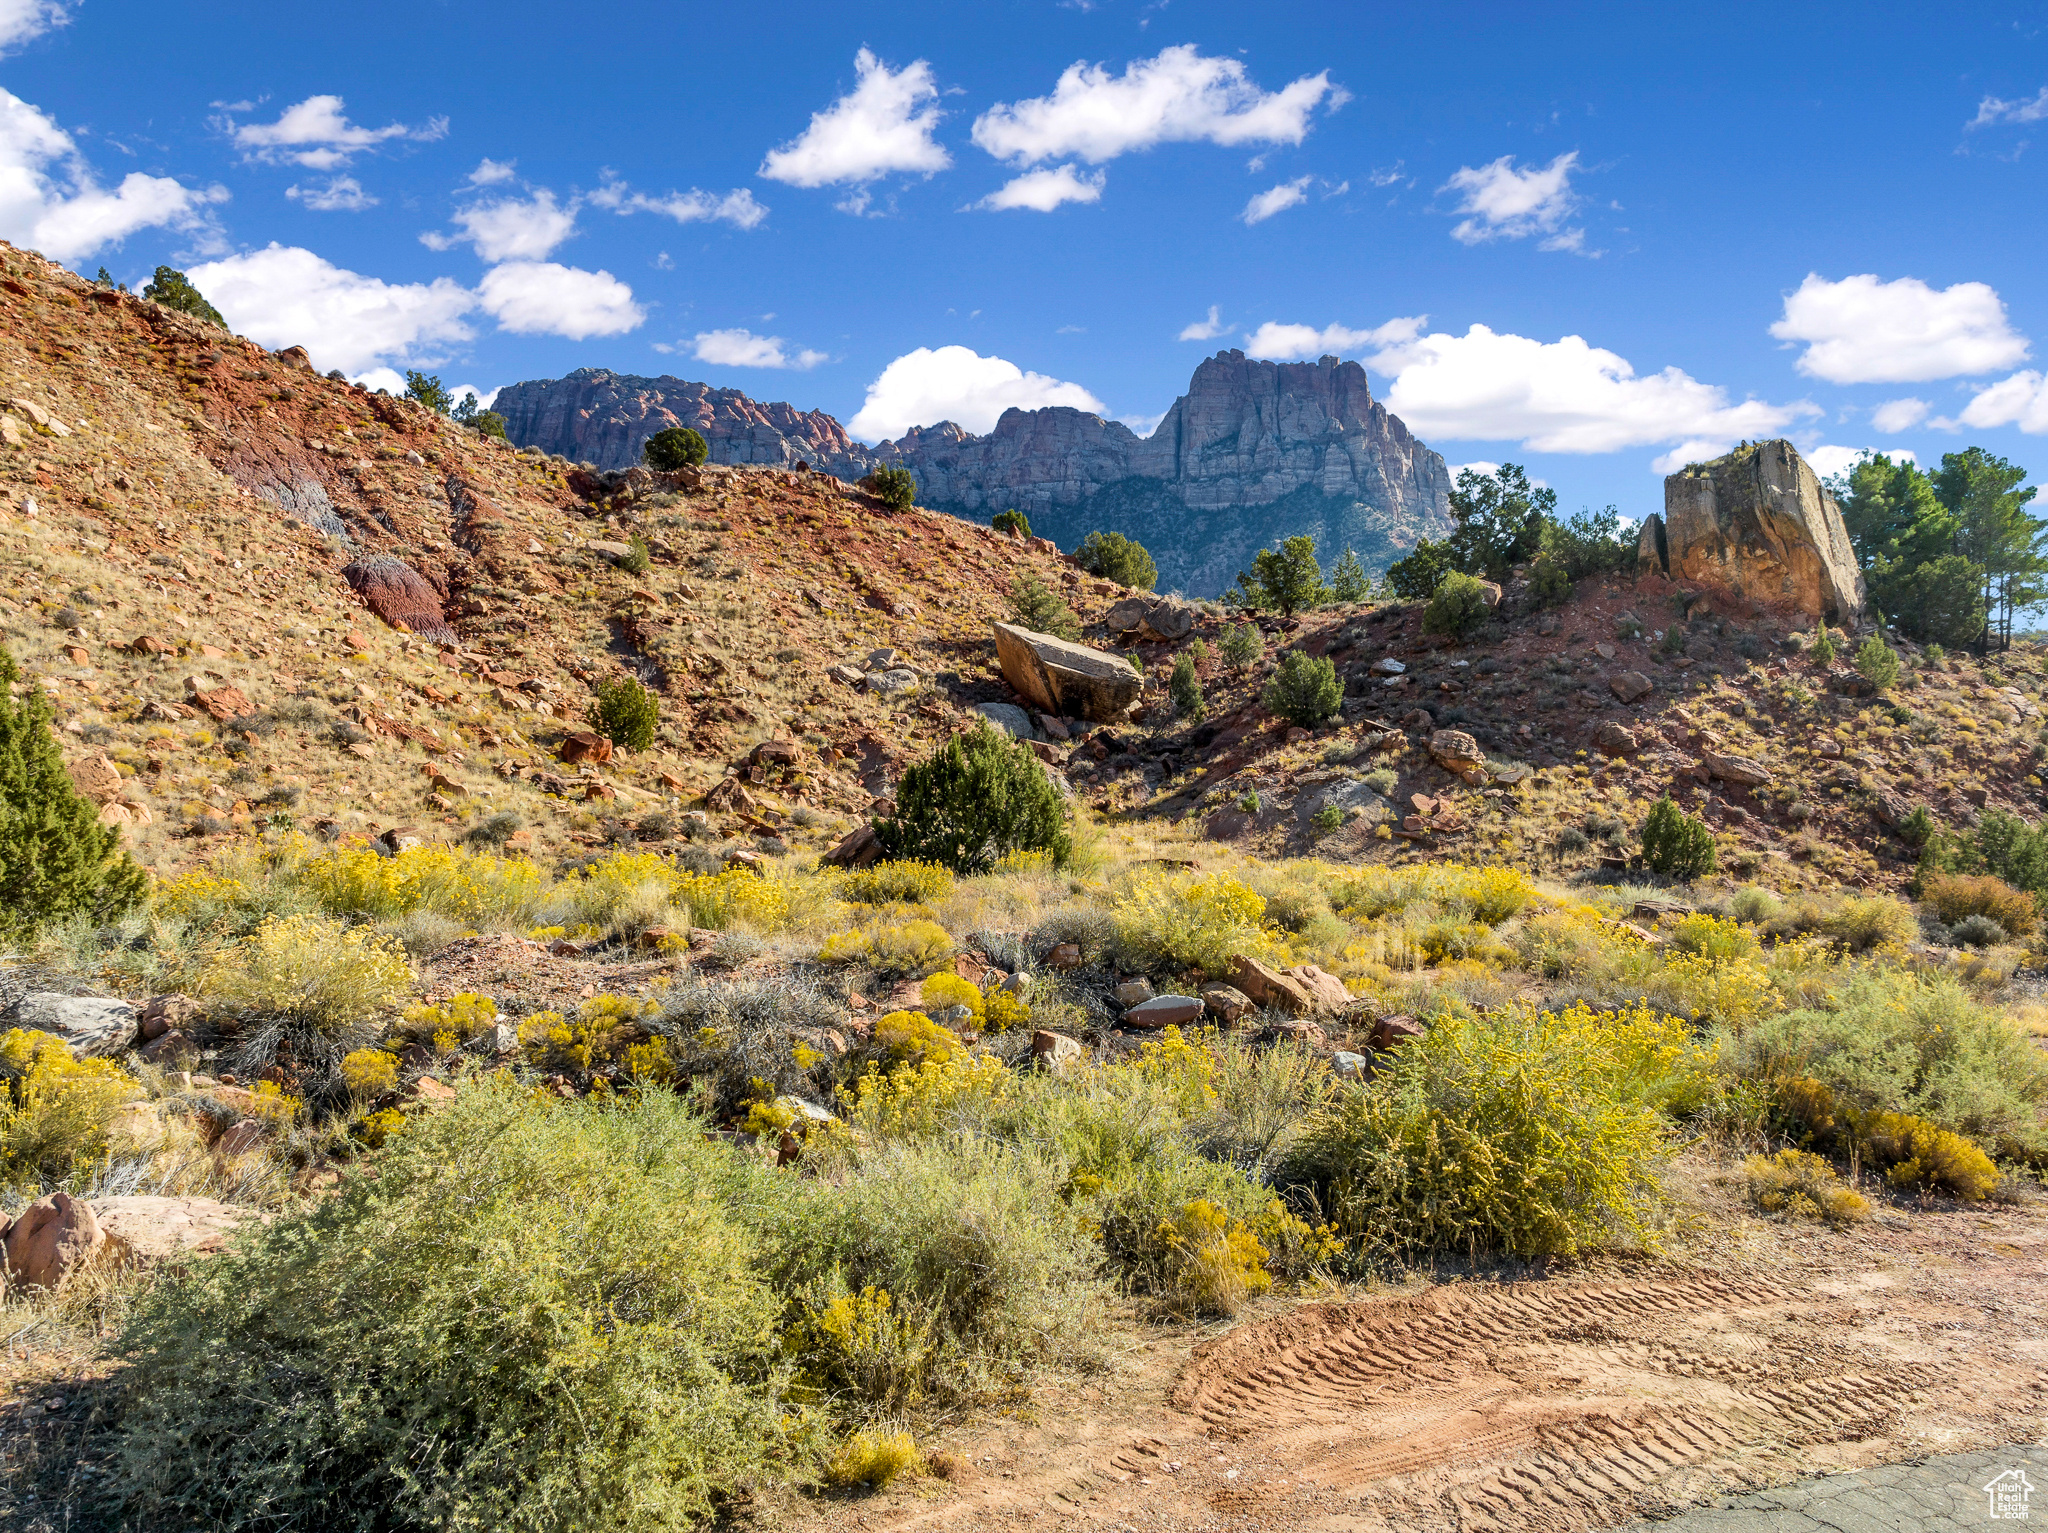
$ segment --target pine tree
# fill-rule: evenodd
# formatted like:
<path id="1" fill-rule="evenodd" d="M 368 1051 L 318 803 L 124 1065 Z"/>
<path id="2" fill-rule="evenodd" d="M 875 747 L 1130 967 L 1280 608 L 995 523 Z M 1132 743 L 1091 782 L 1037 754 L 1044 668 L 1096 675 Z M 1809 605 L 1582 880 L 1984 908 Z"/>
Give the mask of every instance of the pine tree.
<path id="1" fill-rule="evenodd" d="M 1195 655 L 1190 651 L 1183 651 L 1176 660 L 1170 679 L 1169 694 L 1177 716 L 1198 723 L 1206 715 L 1206 701 L 1197 673 Z"/>
<path id="2" fill-rule="evenodd" d="M 1347 548 L 1332 571 L 1329 587 L 1333 600 L 1342 603 L 1356 603 L 1370 600 L 1373 582 L 1355 551 Z"/>
<path id="3" fill-rule="evenodd" d="M 224 329 L 228 325 L 222 315 L 190 282 L 184 273 L 168 266 L 159 266 L 155 271 L 153 280 L 142 289 L 142 297 Z"/>
<path id="4" fill-rule="evenodd" d="M 122 848 L 118 829 L 100 825 L 95 807 L 76 791 L 50 729 L 50 708 L 39 687 L 31 686 L 17 699 L 12 690 L 20 675 L 11 656 L 0 648 L 0 932 L 19 933 L 80 913 L 108 917 L 140 904 L 147 891 L 145 875 Z"/>
<path id="5" fill-rule="evenodd" d="M 906 770 L 897 786 L 895 814 L 872 825 L 889 859 L 937 861 L 964 875 L 980 874 L 1011 851 L 1045 851 L 1059 867 L 1068 863 L 1072 849 L 1065 805 L 1059 792 L 1028 748 L 985 724 L 954 737 L 930 758 Z"/>

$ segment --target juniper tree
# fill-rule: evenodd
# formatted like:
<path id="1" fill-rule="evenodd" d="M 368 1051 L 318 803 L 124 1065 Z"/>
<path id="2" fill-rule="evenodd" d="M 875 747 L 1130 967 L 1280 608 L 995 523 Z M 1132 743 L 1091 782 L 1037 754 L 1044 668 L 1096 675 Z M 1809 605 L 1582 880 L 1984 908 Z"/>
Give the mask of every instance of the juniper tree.
<path id="1" fill-rule="evenodd" d="M 18 699 L 12 690 L 19 677 L 12 656 L 0 648 L 0 931 L 22 932 L 78 914 L 108 917 L 140 904 L 146 893 L 146 876 L 122 848 L 118 829 L 100 824 L 95 806 L 76 791 L 50 729 L 50 708 L 39 686 L 29 686 Z"/>

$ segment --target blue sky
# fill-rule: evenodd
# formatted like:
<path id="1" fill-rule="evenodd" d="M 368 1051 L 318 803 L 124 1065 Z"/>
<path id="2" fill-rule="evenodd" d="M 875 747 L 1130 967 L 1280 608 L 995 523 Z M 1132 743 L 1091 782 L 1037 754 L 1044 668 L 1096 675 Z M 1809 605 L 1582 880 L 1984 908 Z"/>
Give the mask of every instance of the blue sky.
<path id="1" fill-rule="evenodd" d="M 185 266 L 242 333 L 374 380 L 411 365 L 481 389 L 588 365 L 695 378 L 830 411 L 871 440 L 946 416 L 984 430 L 1005 404 L 1092 403 L 1146 430 L 1212 350 L 1365 360 L 1377 393 L 1453 463 L 1520 461 L 1558 489 L 1565 509 L 1611 502 L 1632 517 L 1659 505 L 1658 469 L 1748 437 L 1788 434 L 1828 469 L 1864 445 L 1934 457 L 1974 441 L 2038 469 L 2048 457 L 2048 5 L 1229 6 L 1186 0 L 738 7 L 215 4 L 178 15 L 113 0 L 0 0 L 0 236 L 139 286 L 159 261 Z"/>

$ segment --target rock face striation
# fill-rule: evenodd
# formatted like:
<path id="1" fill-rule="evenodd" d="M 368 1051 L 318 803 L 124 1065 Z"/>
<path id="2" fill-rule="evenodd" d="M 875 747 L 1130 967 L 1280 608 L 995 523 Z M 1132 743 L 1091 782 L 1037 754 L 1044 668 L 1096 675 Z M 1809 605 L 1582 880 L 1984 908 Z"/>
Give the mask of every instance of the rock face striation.
<path id="1" fill-rule="evenodd" d="M 980 520 L 1009 507 L 1026 511 L 1036 531 L 1070 547 L 1094 529 L 1121 531 L 1149 547 L 1160 567 L 1160 586 L 1204 594 L 1225 588 L 1257 549 L 1299 532 L 1312 535 L 1326 563 L 1352 547 L 1370 564 L 1383 564 L 1423 538 L 1448 532 L 1450 477 L 1443 459 L 1372 398 L 1364 368 L 1329 355 L 1314 363 L 1261 362 L 1233 349 L 1207 359 L 1150 436 L 1069 406 L 1007 411 L 985 436 L 942 421 L 869 448 L 852 441 L 832 417 L 671 378 L 645 379 L 585 369 L 558 380 L 511 385 L 493 401 L 513 441 L 612 468 L 633 463 L 648 435 L 672 425 L 690 425 L 704 435 L 715 463 L 807 464 L 854 481 L 882 464 L 901 464 L 917 477 L 920 502 Z"/>
<path id="2" fill-rule="evenodd" d="M 1665 480 L 1665 515 L 1648 517 L 1639 541 L 1639 566 L 1685 580 L 1718 582 L 1752 599 L 1790 603 L 1809 616 L 1847 623 L 1862 615 L 1866 599 L 1864 582 L 1837 503 L 1790 442 L 1781 439 L 1745 445 L 1713 462 L 1690 466 Z"/>
<path id="3" fill-rule="evenodd" d="M 649 378 L 584 367 L 559 379 L 522 382 L 501 389 L 490 408 L 505 416 L 508 439 L 519 445 L 534 445 L 604 470 L 637 466 L 646 439 L 671 427 L 689 427 L 704 436 L 715 463 L 793 466 L 800 461 L 846 480 L 857 480 L 885 461 L 849 438 L 834 416 L 818 411 L 801 411 L 786 403 L 760 403 L 736 389 L 721 389 L 668 376 Z"/>

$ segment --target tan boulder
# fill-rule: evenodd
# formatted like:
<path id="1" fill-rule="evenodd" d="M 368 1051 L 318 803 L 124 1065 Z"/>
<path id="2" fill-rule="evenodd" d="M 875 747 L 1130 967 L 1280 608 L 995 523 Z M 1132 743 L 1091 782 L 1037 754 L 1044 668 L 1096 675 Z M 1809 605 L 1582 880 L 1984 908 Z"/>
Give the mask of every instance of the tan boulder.
<path id="1" fill-rule="evenodd" d="M 1429 749 L 1432 757 L 1439 765 L 1470 782 L 1482 781 L 1486 772 L 1486 762 L 1483 750 L 1471 734 L 1458 730 L 1434 730 L 1429 741 Z"/>
<path id="2" fill-rule="evenodd" d="M 1651 692 L 1654 684 L 1642 672 L 1624 669 L 1609 678 L 1609 687 L 1616 697 L 1625 704 L 1631 704 Z"/>
<path id="3" fill-rule="evenodd" d="M 1339 1015 L 1349 1008 L 1353 1001 L 1340 980 L 1314 965 L 1304 964 L 1282 972 L 1246 955 L 1236 955 L 1231 961 L 1230 984 L 1256 1005 L 1281 1010 L 1293 1016 Z"/>
<path id="4" fill-rule="evenodd" d="M 612 760 L 613 748 L 611 741 L 599 735 L 585 731 L 574 731 L 565 736 L 557 752 L 557 758 L 565 764 L 602 763 Z"/>
<path id="5" fill-rule="evenodd" d="M 1255 1009 L 1250 998 L 1233 986 L 1217 984 L 1205 988 L 1201 995 L 1208 1014 L 1228 1024 L 1235 1022 Z"/>
<path id="6" fill-rule="evenodd" d="M 77 1269 L 97 1253 L 106 1239 L 90 1206 L 63 1191 L 31 1202 L 0 1234 L 0 1253 L 4 1253 L 4 1266 L 11 1283 L 22 1288 L 40 1288 L 54 1294 Z"/>
<path id="7" fill-rule="evenodd" d="M 121 797 L 122 779 L 117 766 L 104 754 L 96 754 L 71 763 L 68 770 L 80 795 L 93 802 L 104 806 Z"/>
<path id="8" fill-rule="evenodd" d="M 249 1209 L 236 1207 L 209 1198 L 134 1195 L 99 1199 L 92 1207 L 105 1238 L 105 1258 L 124 1264 L 152 1265 L 183 1256 L 212 1254 L 222 1249 L 233 1231 L 246 1220 L 263 1217 Z"/>
<path id="9" fill-rule="evenodd" d="M 1063 1071 L 1066 1066 L 1080 1061 L 1085 1053 L 1079 1041 L 1069 1036 L 1046 1030 L 1038 1030 L 1032 1034 L 1032 1055 L 1042 1068 L 1055 1073 Z"/>
<path id="10" fill-rule="evenodd" d="M 1753 759 L 1734 754 L 1709 749 L 1703 752 L 1704 761 L 1711 776 L 1740 786 L 1749 787 L 1768 785 L 1775 780 L 1772 772 Z"/>
<path id="11" fill-rule="evenodd" d="M 1037 710 L 1061 716 L 1080 716 L 1100 723 L 1120 720 L 1142 691 L 1142 680 L 1126 661 L 1116 655 L 1001 622 L 993 624 L 999 665 L 1007 682 Z"/>
<path id="12" fill-rule="evenodd" d="M 1791 603 L 1807 614 L 1845 623 L 1860 615 L 1866 602 L 1865 585 L 1838 505 L 1791 443 L 1782 439 L 1748 444 L 1712 462 L 1691 466 L 1665 479 L 1665 511 L 1659 528 L 1645 527 L 1638 558 L 1662 535 L 1664 572 L 1675 579 L 1718 583 L 1756 600 Z"/>

